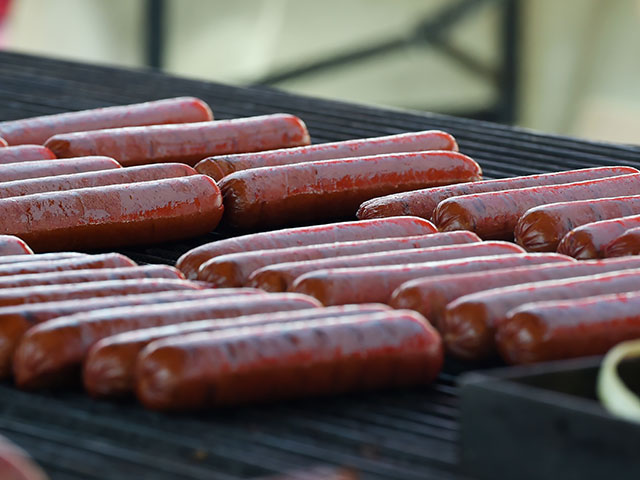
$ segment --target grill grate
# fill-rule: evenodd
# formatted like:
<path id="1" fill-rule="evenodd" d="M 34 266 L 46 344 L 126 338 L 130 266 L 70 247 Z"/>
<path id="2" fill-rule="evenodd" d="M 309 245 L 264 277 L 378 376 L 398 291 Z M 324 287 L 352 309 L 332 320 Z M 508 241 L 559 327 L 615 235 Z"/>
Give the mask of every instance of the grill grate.
<path id="1" fill-rule="evenodd" d="M 144 410 L 131 401 L 112 403 L 90 400 L 80 392 L 33 394 L 19 391 L 6 384 L 0 384 L 0 431 L 27 450 L 43 466 L 53 480 L 104 479 L 245 479 L 324 465 L 353 468 L 362 478 L 463 480 L 458 467 L 459 410 L 455 377 L 466 366 L 448 362 L 437 383 L 428 389 L 375 393 L 237 409 L 194 415 L 164 415 Z M 199 96 L 211 105 L 218 119 L 282 112 L 294 113 L 306 121 L 315 143 L 436 128 L 451 132 L 459 140 L 461 151 L 480 162 L 488 179 L 566 169 L 613 164 L 640 166 L 640 148 L 583 141 L 541 134 L 489 123 L 432 114 L 415 113 L 299 97 L 266 88 L 240 88 L 183 79 L 155 73 L 92 66 L 0 52 L 0 120 L 185 95 Z M 122 251 L 140 262 L 171 263 L 189 248 L 224 237 L 229 233 L 213 233 L 194 240 Z"/>

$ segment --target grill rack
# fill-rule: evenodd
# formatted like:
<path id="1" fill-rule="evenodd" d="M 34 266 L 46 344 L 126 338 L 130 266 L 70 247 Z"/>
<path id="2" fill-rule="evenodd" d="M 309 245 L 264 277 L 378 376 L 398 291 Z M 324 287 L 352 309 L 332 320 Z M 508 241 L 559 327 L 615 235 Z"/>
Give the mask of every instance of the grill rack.
<path id="1" fill-rule="evenodd" d="M 7 383 L 0 385 L 0 432 L 27 450 L 54 480 L 163 479 L 190 480 L 212 478 L 225 480 L 255 478 L 318 466 L 346 467 L 358 472 L 360 478 L 461 480 L 467 478 L 459 470 L 459 408 L 456 381 L 457 374 L 471 367 L 448 360 L 436 384 L 424 389 L 351 395 L 336 398 L 299 401 L 189 415 L 169 415 L 146 411 L 130 400 L 116 403 L 88 399 L 81 391 L 34 393 L 20 392 Z M 460 150 L 480 163 L 488 179 L 592 166 L 623 164 L 640 167 L 640 147 L 606 144 L 542 134 L 501 125 L 434 114 L 402 111 L 297 96 L 263 87 L 241 88 L 173 77 L 154 72 L 103 67 L 0 52 L 0 119 L 9 119 L 186 95 L 197 96 L 211 104 L 217 119 L 285 112 L 300 116 L 307 124 L 314 143 L 437 128 L 450 132 L 459 140 Z M 230 232 L 214 233 L 187 241 L 144 248 L 129 248 L 120 251 L 139 261 L 149 263 L 173 263 L 178 256 L 194 246 L 228 236 Z"/>

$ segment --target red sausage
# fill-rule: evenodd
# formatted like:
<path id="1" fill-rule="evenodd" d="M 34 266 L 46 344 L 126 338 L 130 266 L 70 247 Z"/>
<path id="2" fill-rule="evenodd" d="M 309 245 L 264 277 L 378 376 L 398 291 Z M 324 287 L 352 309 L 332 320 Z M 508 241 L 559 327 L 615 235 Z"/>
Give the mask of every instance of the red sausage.
<path id="1" fill-rule="evenodd" d="M 289 290 L 296 279 L 305 274 L 317 270 L 341 268 L 368 267 L 442 261 L 462 258 L 491 256 L 508 254 L 525 253 L 523 249 L 513 244 L 505 242 L 482 242 L 473 244 L 436 247 L 344 256 L 306 261 L 288 262 L 264 267 L 254 272 L 250 277 L 247 285 L 272 292 L 285 291 Z"/>
<path id="2" fill-rule="evenodd" d="M 640 227 L 627 230 L 604 247 L 604 258 L 634 255 L 640 255 Z"/>
<path id="3" fill-rule="evenodd" d="M 226 254 L 259 250 L 270 250 L 290 247 L 348 241 L 368 240 L 379 238 L 386 238 L 403 237 L 436 233 L 437 229 L 428 221 L 414 217 L 396 217 L 386 219 L 338 223 L 265 232 L 241 236 L 210 243 L 200 246 L 187 252 L 178 259 L 177 266 L 187 278 L 195 279 L 202 264 L 215 257 Z"/>
<path id="4" fill-rule="evenodd" d="M 131 126 L 183 123 L 209 121 L 213 119 L 209 106 L 201 100 L 191 97 L 180 97 L 129 105 L 109 107 L 50 115 L 10 121 L 0 122 L 0 134 L 12 145 L 16 145 L 29 143 L 42 144 L 53 135 L 65 133 Z"/>
<path id="5" fill-rule="evenodd" d="M 636 168 L 619 166 L 600 167 L 526 176 L 459 184 L 400 193 L 370 200 L 362 204 L 358 212 L 358 218 L 362 219 L 406 215 L 413 215 L 424 218 L 431 219 L 434 211 L 439 203 L 447 198 L 465 195 L 540 186 L 561 184 L 629 174 L 639 173 Z"/>
<path id="6" fill-rule="evenodd" d="M 46 147 L 39 145 L 21 145 L 19 146 L 8 147 L 0 150 L 0 164 L 9 164 L 32 161 L 52 159 L 56 158 L 54 154 Z"/>
<path id="7" fill-rule="evenodd" d="M 8 145 L 8 143 L 4 139 L 0 137 L 0 147 L 7 147 Z"/>
<path id="8" fill-rule="evenodd" d="M 5 438 L 0 435 L 0 478 L 4 480 L 47 480 L 47 476 L 28 456 L 23 450 L 14 445 Z"/>
<path id="9" fill-rule="evenodd" d="M 531 363 L 594 355 L 603 355 L 611 348 L 622 341 L 640 339 L 640 292 L 635 292 L 593 296 L 577 299 L 528 303 L 510 311 L 505 320 L 498 328 L 496 335 L 496 344 L 501 355 L 508 363 L 515 364 Z"/>
<path id="10" fill-rule="evenodd" d="M 450 198 L 441 202 L 434 212 L 433 220 L 440 230 L 448 231 L 461 229 L 475 231 L 482 239 L 512 239 L 517 221 L 529 209 L 543 204 L 640 194 L 640 173 L 573 183 L 476 194 Z"/>
<path id="11" fill-rule="evenodd" d="M 0 256 L 0 266 L 15 263 L 50 261 L 83 257 L 89 256 L 88 254 L 73 252 L 56 252 L 44 254 L 35 254 L 31 253 L 27 254 L 22 251 L 20 254 L 7 256 Z M 0 236 L 1 240 L 4 236 Z"/>
<path id="12" fill-rule="evenodd" d="M 11 375 L 12 357 L 18 343 L 26 331 L 34 325 L 59 317 L 108 308 L 141 305 L 150 305 L 191 300 L 199 300 L 231 296 L 252 295 L 263 293 L 257 290 L 245 288 L 246 289 L 218 289 L 157 291 L 149 293 L 133 294 L 116 294 L 112 296 L 93 298 L 66 300 L 0 307 L 0 378 L 5 378 Z M 191 288 L 197 288 L 193 284 Z"/>
<path id="13" fill-rule="evenodd" d="M 0 257 L 6 256 L 16 258 L 16 257 L 33 256 L 33 252 L 29 246 L 21 239 L 15 236 L 9 235 L 0 235 Z M 0 258 L 0 262 L 4 259 Z"/>
<path id="14" fill-rule="evenodd" d="M 0 198 L 7 198 L 54 191 L 62 191 L 102 186 L 135 183 L 188 176 L 198 174 L 194 169 L 186 165 L 177 163 L 175 164 L 163 164 L 90 172 L 37 178 L 0 183 Z"/>
<path id="15" fill-rule="evenodd" d="M 167 410 L 191 409 L 258 402 L 305 396 L 340 394 L 345 392 L 428 384 L 436 378 L 442 367 L 443 355 L 441 340 L 437 332 L 418 313 L 406 311 L 392 311 L 373 314 L 287 323 L 192 334 L 159 340 L 148 345 L 139 356 L 136 369 L 138 399 L 148 408 Z"/>
<path id="16" fill-rule="evenodd" d="M 247 169 L 317 161 L 407 152 L 415 152 L 433 150 L 446 150 L 457 151 L 458 147 L 456 141 L 450 134 L 435 130 L 415 132 L 379 137 L 358 139 L 268 151 L 211 157 L 203 160 L 195 166 L 199 173 L 209 175 L 217 181 L 235 172 Z"/>
<path id="17" fill-rule="evenodd" d="M 479 180 L 482 174 L 480 166 L 470 158 L 456 152 L 416 152 L 320 161 L 245 170 L 227 176 L 219 182 L 224 198 L 226 221 L 235 228 L 253 229 L 353 217 L 358 207 L 363 201 L 382 195 L 424 187 Z"/>
<path id="18" fill-rule="evenodd" d="M 22 388 L 38 388 L 57 385 L 74 373 L 85 357 L 90 347 L 98 341 L 111 335 L 137 329 L 199 320 L 234 317 L 248 314 L 321 307 L 316 300 L 306 296 L 291 294 L 265 294 L 239 298 L 230 297 L 170 303 L 151 306 L 127 307 L 100 310 L 55 319 L 33 327 L 25 333 L 16 349 L 13 361 L 14 375 L 17 385 Z"/>
<path id="19" fill-rule="evenodd" d="M 200 235 L 215 229 L 222 215 L 222 201 L 219 189 L 213 180 L 203 175 L 195 175 L 186 177 L 122 185 L 115 185 L 60 192 L 50 192 L 0 200 L 0 210 L 4 211 L 0 222 L 0 233 L 10 233 L 20 236 L 37 252 L 58 250 L 112 248 L 117 246 L 158 243 Z M 30 222 L 21 223 L 25 211 L 30 212 Z"/>
<path id="20" fill-rule="evenodd" d="M 443 336 L 448 351 L 458 357 L 469 359 L 481 359 L 495 354 L 495 329 L 504 322 L 509 311 L 523 304 L 538 301 L 571 299 L 609 293 L 619 293 L 637 290 L 640 280 L 640 270 L 629 270 L 557 280 L 529 283 L 483 291 L 458 298 L 446 307 Z"/>
<path id="21" fill-rule="evenodd" d="M 191 282 L 171 279 L 134 279 L 130 280 L 115 280 L 74 284 L 37 286 L 0 289 L 0 307 L 15 305 L 38 303 L 77 299 L 90 299 L 94 297 L 103 297 L 117 295 L 126 295 L 175 290 L 188 290 L 201 289 L 202 287 Z"/>
<path id="22" fill-rule="evenodd" d="M 406 237 L 331 243 L 306 246 L 228 254 L 215 257 L 200 266 L 197 279 L 207 282 L 216 287 L 238 287 L 246 284 L 250 275 L 256 270 L 273 264 L 304 261 L 341 256 L 409 249 L 461 244 L 475 243 L 480 241 L 479 237 L 471 232 L 458 231 L 452 232 Z"/>
<path id="23" fill-rule="evenodd" d="M 565 256 L 554 254 L 515 254 L 511 255 L 503 255 L 411 264 L 319 270 L 308 273 L 296 279 L 290 291 L 307 294 L 316 298 L 325 305 L 336 305 L 354 303 L 388 302 L 393 291 L 404 282 L 413 279 L 441 275 L 473 272 L 527 265 L 571 261 Z"/>
<path id="24" fill-rule="evenodd" d="M 121 165 L 112 158 L 100 156 L 93 156 L 89 157 L 81 157 L 69 159 L 64 159 L 44 160 L 0 165 L 0 183 L 29 179 L 94 171 L 100 171 L 121 168 Z"/>
<path id="25" fill-rule="evenodd" d="M 0 265 L 0 281 L 2 277 L 29 274 L 36 274 L 50 272 L 58 272 L 70 270 L 100 269 L 105 268 L 130 267 L 137 266 L 134 261 L 123 255 L 116 253 L 66 258 L 52 261 L 33 261 L 21 263 L 12 263 Z"/>
<path id="26" fill-rule="evenodd" d="M 108 155 L 116 159 L 124 166 L 129 166 L 153 163 L 178 162 L 193 165 L 204 158 L 213 155 L 247 152 L 289 147 L 309 144 L 310 139 L 305 124 L 297 117 L 285 114 L 276 114 L 222 121 L 144 127 L 131 127 L 55 135 L 45 143 L 59 158 L 88 155 Z"/>
<path id="27" fill-rule="evenodd" d="M 627 231 L 640 226 L 640 215 L 635 215 L 626 217 L 590 223 L 581 226 L 574 229 L 565 235 L 558 246 L 558 252 L 564 253 L 578 259 L 603 258 L 605 247 Z"/>
<path id="28" fill-rule="evenodd" d="M 515 229 L 515 241 L 529 251 L 556 251 L 558 245 L 564 236 L 576 227 L 593 222 L 640 214 L 640 195 L 557 203 L 536 207 L 529 210 L 520 218 Z"/>
<path id="29" fill-rule="evenodd" d="M 135 363 L 139 353 L 151 342 L 164 338 L 198 332 L 210 332 L 225 329 L 279 323 L 335 317 L 342 317 L 387 311 L 389 307 L 379 304 L 366 304 L 364 305 L 353 305 L 251 315 L 222 320 L 206 320 L 135 330 L 111 336 L 97 342 L 90 350 L 84 363 L 83 374 L 85 389 L 94 396 L 116 396 L 132 393 L 135 384 L 134 371 Z"/>

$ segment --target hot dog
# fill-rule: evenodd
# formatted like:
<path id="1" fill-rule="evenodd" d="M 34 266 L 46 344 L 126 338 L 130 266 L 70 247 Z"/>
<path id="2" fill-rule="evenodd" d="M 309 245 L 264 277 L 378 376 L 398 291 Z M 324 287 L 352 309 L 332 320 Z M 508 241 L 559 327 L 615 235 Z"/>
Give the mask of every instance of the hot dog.
<path id="1" fill-rule="evenodd" d="M 540 206 L 528 210 L 519 220 L 515 229 L 515 241 L 529 251 L 556 251 L 559 243 L 568 232 L 577 227 L 589 223 L 610 219 L 640 214 L 640 195 L 632 196 L 597 199 L 569 202 L 564 202 Z"/>
<path id="2" fill-rule="evenodd" d="M 200 246 L 187 252 L 179 258 L 176 266 L 184 273 L 187 278 L 193 279 L 197 277 L 199 267 L 205 262 L 215 257 L 226 254 L 259 250 L 268 250 L 298 246 L 348 241 L 368 240 L 378 238 L 390 238 L 423 235 L 437 232 L 436 228 L 428 221 L 414 217 L 396 217 L 385 219 L 338 223 L 307 227 L 296 228 L 252 234 L 210 243 Z"/>
<path id="3" fill-rule="evenodd" d="M 563 237 L 558 247 L 558 252 L 566 254 L 578 259 L 600 258 L 604 257 L 604 251 L 607 245 L 632 228 L 640 227 L 640 215 L 636 215 L 585 224 L 572 230 Z"/>
<path id="4" fill-rule="evenodd" d="M 495 329 L 504 322 L 509 311 L 523 304 L 538 301 L 572 299 L 607 293 L 621 293 L 637 290 L 640 279 L 640 270 L 628 270 L 573 278 L 521 284 L 509 287 L 492 289 L 461 297 L 449 304 L 446 308 L 443 336 L 448 351 L 458 357 L 469 359 L 481 359 L 495 354 Z"/>
<path id="5" fill-rule="evenodd" d="M 236 297 L 215 298 L 210 300 L 198 300 L 163 304 L 151 306 L 125 307 L 88 312 L 55 319 L 33 327 L 24 334 L 16 349 L 13 361 L 13 367 L 16 384 L 22 388 L 38 388 L 58 385 L 63 379 L 73 376 L 85 357 L 90 347 L 100 340 L 115 334 L 138 329 L 199 320 L 234 317 L 248 314 L 314 308 L 321 306 L 316 300 L 306 296 L 291 294 L 260 295 L 244 296 L 241 301 Z"/>
<path id="6" fill-rule="evenodd" d="M 88 249 L 109 248 L 117 246 L 154 243 L 180 239 L 207 233 L 216 227 L 222 215 L 222 199 L 218 188 L 212 179 L 202 174 L 185 177 L 122 185 L 115 185 L 58 192 L 50 192 L 0 200 L 0 209 L 3 213 L 0 223 L 0 232 L 16 234 L 22 238 L 37 252 L 73 249 Z M 25 211 L 31 212 L 29 223 L 20 223 Z"/>
<path id="7" fill-rule="evenodd" d="M 400 250 L 411 248 L 422 248 L 449 245 L 475 243 L 480 241 L 479 237 L 471 232 L 458 231 L 417 236 L 346 242 L 329 243 L 306 246 L 228 254 L 215 257 L 201 265 L 198 274 L 198 279 L 212 284 L 217 287 L 238 287 L 246 284 L 250 275 L 258 269 L 274 264 L 288 262 L 313 260 L 321 258 Z"/>
<path id="8" fill-rule="evenodd" d="M 123 255 L 115 253 L 75 257 L 51 261 L 36 261 L 20 263 L 12 263 L 0 265 L 0 281 L 3 277 L 10 276 L 74 270 L 95 269 L 125 267 L 133 267 L 137 265 L 134 261 Z"/>
<path id="9" fill-rule="evenodd" d="M 441 202 L 434 212 L 433 220 L 440 230 L 446 231 L 463 229 L 474 231 L 483 239 L 512 239 L 517 221 L 529 209 L 540 205 L 553 203 L 640 194 L 640 173 L 615 177 L 564 184 L 476 194 L 450 198 Z"/>
<path id="10" fill-rule="evenodd" d="M 131 393 L 134 388 L 134 373 L 135 363 L 139 353 L 151 342 L 164 338 L 198 332 L 211 332 L 224 329 L 263 325 L 271 323 L 286 323 L 303 320 L 310 320 L 334 317 L 342 317 L 387 311 L 389 307 L 379 304 L 366 304 L 271 313 L 243 316 L 225 320 L 205 320 L 165 326 L 140 329 L 111 336 L 97 342 L 88 353 L 83 366 L 83 377 L 85 387 L 89 393 L 95 396 L 117 396 Z"/>
<path id="11" fill-rule="evenodd" d="M 15 263 L 31 262 L 50 261 L 55 261 L 65 259 L 84 257 L 89 256 L 88 254 L 73 252 L 55 252 L 44 254 L 25 253 L 23 250 L 20 254 L 7 256 L 0 256 L 0 266 Z M 1 238 L 5 236 L 0 236 Z"/>
<path id="12" fill-rule="evenodd" d="M 180 97 L 129 105 L 109 107 L 50 115 L 10 121 L 0 122 L 0 134 L 12 145 L 16 145 L 30 143 L 41 144 L 54 135 L 58 134 L 129 126 L 184 123 L 208 121 L 214 119 L 209 106 L 201 100 L 191 97 Z"/>
<path id="13" fill-rule="evenodd" d="M 353 217 L 358 207 L 363 201 L 386 194 L 431 186 L 479 180 L 482 173 L 478 164 L 470 158 L 456 152 L 416 152 L 301 163 L 241 171 L 227 176 L 220 181 L 220 187 L 224 197 L 225 211 L 225 221 L 234 227 L 246 230 L 300 223 Z"/>
<path id="14" fill-rule="evenodd" d="M 540 186 L 561 184 L 629 174 L 639 173 L 636 168 L 621 166 L 599 167 L 544 174 L 526 176 L 459 184 L 400 193 L 373 199 L 362 204 L 357 214 L 360 219 L 376 218 L 403 215 L 413 215 L 424 218 L 431 219 L 434 211 L 439 203 L 447 198 L 465 195 Z"/>
<path id="15" fill-rule="evenodd" d="M 604 258 L 616 257 L 640 254 L 640 227 L 627 230 L 604 247 Z"/>
<path id="16" fill-rule="evenodd" d="M 456 141 L 450 134 L 435 130 L 415 132 L 379 137 L 358 139 L 261 152 L 219 156 L 204 159 L 196 165 L 196 170 L 200 173 L 208 175 L 218 181 L 224 177 L 238 171 L 256 168 L 326 160 L 367 156 L 396 153 L 425 151 L 430 150 L 446 150 L 457 151 L 458 147 Z"/>
<path id="17" fill-rule="evenodd" d="M 508 254 L 525 253 L 523 249 L 513 244 L 505 242 L 482 242 L 476 244 L 435 247 L 344 256 L 306 261 L 288 262 L 264 267 L 252 273 L 246 285 L 272 292 L 287 291 L 298 277 L 310 272 L 318 270 L 341 268 L 368 267 L 442 261 L 462 258 L 491 256 Z"/>
<path id="18" fill-rule="evenodd" d="M 134 279 L 130 280 L 115 280 L 74 284 L 37 286 L 17 288 L 8 288 L 0 290 L 0 307 L 27 304 L 77 299 L 84 299 L 96 297 L 104 297 L 118 295 L 129 295 L 165 291 L 202 289 L 202 286 L 184 280 L 164 279 Z"/>
<path id="19" fill-rule="evenodd" d="M 0 435 L 0 477 L 4 480 L 47 480 L 48 478 L 45 474 L 28 456 L 24 451 L 11 443 L 5 438 Z"/>
<path id="20" fill-rule="evenodd" d="M 177 164 L 163 164 L 90 172 L 37 178 L 0 183 L 0 198 L 7 198 L 54 191 L 61 191 L 102 186 L 134 183 L 195 175 L 197 172 L 187 165 Z"/>
<path id="21" fill-rule="evenodd" d="M 33 256 L 33 252 L 29 246 L 22 240 L 16 236 L 8 235 L 0 235 L 0 261 L 4 257 L 16 257 Z"/>
<path id="22" fill-rule="evenodd" d="M 121 168 L 121 165 L 112 158 L 100 156 L 93 156 L 68 159 L 43 160 L 0 165 L 0 183 L 8 182 L 20 180 L 78 173 L 85 172 L 107 170 Z"/>
<path id="23" fill-rule="evenodd" d="M 623 341 L 640 338 L 640 293 L 636 292 L 593 296 L 578 299 L 527 303 L 509 312 L 505 321 L 500 325 L 496 334 L 496 342 L 501 356 L 508 362 L 513 364 L 530 363 L 593 355 L 603 355 L 613 346 Z"/>
<path id="24" fill-rule="evenodd" d="M 32 161 L 52 159 L 56 158 L 54 154 L 46 147 L 39 145 L 22 145 L 10 147 L 0 149 L 0 164 L 9 164 Z"/>
<path id="25" fill-rule="evenodd" d="M 147 127 L 130 127 L 55 135 L 44 144 L 60 158 L 88 155 L 107 155 L 116 159 L 124 166 L 130 166 L 154 163 L 175 162 L 192 165 L 209 156 L 214 155 L 268 150 L 309 144 L 310 138 L 305 125 L 300 119 L 292 115 L 282 114 L 276 114 L 239 119 L 172 125 L 162 125 Z"/>
<path id="26" fill-rule="evenodd" d="M 140 355 L 136 366 L 137 378 L 136 392 L 139 400 L 148 408 L 164 410 L 180 410 L 249 403 L 304 396 L 337 394 L 352 391 L 429 384 L 437 377 L 443 362 L 442 344 L 438 334 L 417 312 L 393 311 L 352 317 L 314 320 L 192 334 L 151 342 Z M 238 356 L 231 356 L 238 348 L 243 353 Z"/>
<path id="27" fill-rule="evenodd" d="M 237 298 L 244 295 L 252 295 L 261 294 L 259 290 L 245 288 L 237 289 L 171 290 L 137 294 L 117 294 L 113 296 L 47 302 L 0 307 L 0 378 L 5 378 L 11 375 L 12 356 L 18 343 L 26 331 L 34 325 L 59 317 L 67 316 L 83 312 L 89 312 L 101 309 L 140 305 L 148 305 L 195 300 L 200 300 L 233 296 Z M 190 288 L 198 288 L 193 283 Z"/>
<path id="28" fill-rule="evenodd" d="M 296 279 L 290 291 L 311 295 L 327 306 L 354 303 L 387 303 L 394 290 L 403 283 L 413 279 L 441 275 L 473 272 L 527 265 L 571 261 L 567 256 L 553 254 L 515 254 L 485 257 L 469 258 L 436 262 L 370 267 L 362 267 L 320 270 L 308 273 Z"/>
<path id="29" fill-rule="evenodd" d="M 1 136 L 0 138 L 0 147 L 7 147 L 8 145 L 8 144 Z"/>

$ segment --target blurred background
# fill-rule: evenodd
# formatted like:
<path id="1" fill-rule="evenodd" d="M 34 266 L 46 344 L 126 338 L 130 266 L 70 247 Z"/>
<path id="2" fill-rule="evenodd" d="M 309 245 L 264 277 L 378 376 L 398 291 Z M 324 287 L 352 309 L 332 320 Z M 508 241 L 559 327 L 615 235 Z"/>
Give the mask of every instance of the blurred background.
<path id="1" fill-rule="evenodd" d="M 265 85 L 307 95 L 414 110 L 432 111 L 512 124 L 547 132 L 613 142 L 640 144 L 640 0 L 236 0 L 0 0 L 0 49 L 117 66 L 154 68 L 181 76 L 241 85 Z"/>

